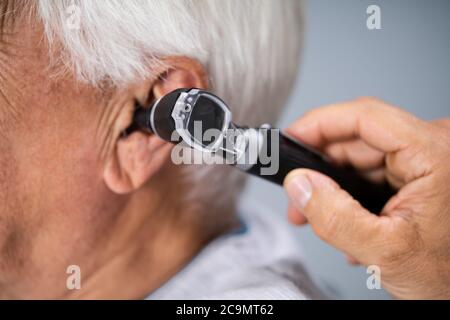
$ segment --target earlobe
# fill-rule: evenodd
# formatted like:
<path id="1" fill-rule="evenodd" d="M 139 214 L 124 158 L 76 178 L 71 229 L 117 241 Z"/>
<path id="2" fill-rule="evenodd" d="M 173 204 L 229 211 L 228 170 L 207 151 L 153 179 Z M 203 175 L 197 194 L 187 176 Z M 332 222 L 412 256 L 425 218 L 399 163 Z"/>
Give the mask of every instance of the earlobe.
<path id="1" fill-rule="evenodd" d="M 104 172 L 104 180 L 108 187 L 114 192 L 120 194 L 124 194 L 129 193 L 141 187 L 155 175 L 162 167 L 166 162 L 170 155 L 171 150 L 173 146 L 153 135 L 151 136 L 138 132 L 118 141 L 114 154 L 105 167 Z"/>

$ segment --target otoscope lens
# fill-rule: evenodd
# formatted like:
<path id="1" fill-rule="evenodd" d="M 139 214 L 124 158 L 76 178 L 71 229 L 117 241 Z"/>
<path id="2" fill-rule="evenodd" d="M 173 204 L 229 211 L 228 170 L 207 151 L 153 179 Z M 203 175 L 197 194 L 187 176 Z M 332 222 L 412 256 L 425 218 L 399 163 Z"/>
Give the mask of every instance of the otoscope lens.
<path id="1" fill-rule="evenodd" d="M 218 137 L 222 134 L 225 118 L 225 111 L 212 100 L 204 96 L 200 96 L 197 101 L 190 116 L 188 124 L 188 130 L 193 137 L 204 146 L 207 146 L 215 142 Z"/>

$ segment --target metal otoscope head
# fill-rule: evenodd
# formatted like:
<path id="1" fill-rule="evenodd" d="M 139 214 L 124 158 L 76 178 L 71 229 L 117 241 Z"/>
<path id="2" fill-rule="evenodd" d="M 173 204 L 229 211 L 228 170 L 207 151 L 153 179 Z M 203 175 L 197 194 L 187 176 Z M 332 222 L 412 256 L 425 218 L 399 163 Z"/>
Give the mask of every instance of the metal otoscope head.
<path id="1" fill-rule="evenodd" d="M 134 124 L 126 131 L 142 130 L 154 133 L 164 140 L 175 143 L 183 141 L 191 147 L 206 152 L 216 152 L 220 150 L 229 151 L 233 153 L 238 153 L 237 147 L 242 145 L 242 140 L 239 145 L 236 142 L 239 135 L 235 133 L 240 130 L 231 121 L 232 115 L 227 105 L 219 98 L 210 92 L 199 89 L 193 88 L 191 89 L 178 89 L 162 97 L 151 106 L 149 108 L 137 107 L 134 117 Z M 233 141 L 228 141 L 229 133 L 233 129 Z M 231 146 L 230 150 L 226 150 L 225 142 L 227 142 L 229 148 Z"/>

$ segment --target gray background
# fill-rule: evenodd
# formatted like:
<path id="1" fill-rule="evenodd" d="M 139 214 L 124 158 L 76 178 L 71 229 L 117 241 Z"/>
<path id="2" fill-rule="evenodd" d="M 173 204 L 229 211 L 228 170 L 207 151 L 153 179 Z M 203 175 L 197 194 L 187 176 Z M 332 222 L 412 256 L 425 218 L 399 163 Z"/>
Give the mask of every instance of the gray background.
<path id="1" fill-rule="evenodd" d="M 281 122 L 280 126 L 284 127 L 309 109 L 332 102 L 343 101 L 366 95 L 375 96 L 402 107 L 425 119 L 430 119 L 450 116 L 450 1 L 402 0 L 379 1 L 349 0 L 340 1 L 328 0 L 310 0 L 306 5 L 307 13 L 306 41 L 299 78 Z M 311 273 L 332 292 L 334 297 L 348 299 L 377 299 L 389 297 L 383 290 L 367 290 L 365 268 L 348 266 L 343 255 L 321 241 L 312 232 L 308 226 L 295 230 L 304 248 L 307 266 Z M 287 198 L 282 189 L 252 177 L 249 186 L 244 197 L 244 201 L 255 199 L 278 214 L 286 215 Z M 373 3 L 381 7 L 382 29 L 370 31 L 366 26 L 366 8 Z"/>

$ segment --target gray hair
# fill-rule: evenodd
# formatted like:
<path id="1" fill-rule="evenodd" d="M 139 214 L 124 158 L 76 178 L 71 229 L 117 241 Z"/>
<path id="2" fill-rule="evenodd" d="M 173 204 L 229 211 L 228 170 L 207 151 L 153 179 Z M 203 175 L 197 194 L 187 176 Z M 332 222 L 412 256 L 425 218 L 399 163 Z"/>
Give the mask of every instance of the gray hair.
<path id="1" fill-rule="evenodd" d="M 161 57 L 180 55 L 194 58 L 204 65 L 209 75 L 211 90 L 228 102 L 232 109 L 235 122 L 253 125 L 275 121 L 290 91 L 296 75 L 302 35 L 302 0 L 184 0 L 125 0 L 92 1 L 74 0 L 37 0 L 37 12 L 43 23 L 50 44 L 58 41 L 64 48 L 55 61 L 63 61 L 63 67 L 77 76 L 79 80 L 95 85 L 106 80 L 119 87 L 142 78 L 155 77 L 150 66 L 161 64 Z M 238 176 L 225 170 L 212 171 L 207 167 L 195 167 L 195 173 L 190 178 L 209 187 L 207 194 L 192 194 L 190 198 L 204 201 L 200 197 L 215 198 L 219 204 L 230 204 L 240 189 L 237 182 Z M 80 19 L 67 23 L 77 13 Z"/>

